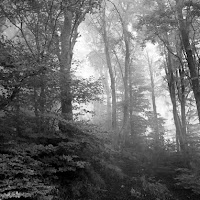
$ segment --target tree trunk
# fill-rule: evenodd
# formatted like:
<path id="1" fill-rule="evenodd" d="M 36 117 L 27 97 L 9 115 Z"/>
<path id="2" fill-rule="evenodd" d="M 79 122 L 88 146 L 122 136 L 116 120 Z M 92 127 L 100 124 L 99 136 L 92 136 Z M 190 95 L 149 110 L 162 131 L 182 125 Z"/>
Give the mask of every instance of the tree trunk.
<path id="1" fill-rule="evenodd" d="M 61 46 L 60 65 L 60 87 L 61 107 L 61 112 L 64 118 L 68 120 L 73 120 L 72 105 L 71 83 L 71 70 L 72 54 L 71 35 L 72 23 L 73 17 L 73 13 L 65 9 L 64 12 L 64 17 L 63 28 L 62 26 L 60 41 L 61 39 Z"/>
<path id="2" fill-rule="evenodd" d="M 35 84 L 34 85 L 34 100 L 33 98 L 34 104 L 34 110 L 35 118 L 36 126 L 36 130 L 34 131 L 39 132 L 40 128 L 39 112 L 38 107 L 38 99 L 37 88 Z M 36 79 L 34 76 L 34 81 L 36 84 Z"/>
<path id="3" fill-rule="evenodd" d="M 102 26 L 103 30 L 103 34 L 104 48 L 106 59 L 107 65 L 109 72 L 111 84 L 112 102 L 112 129 L 114 130 L 115 134 L 115 140 L 118 140 L 118 136 L 116 135 L 117 125 L 117 120 L 116 107 L 117 109 L 116 100 L 116 93 L 115 82 L 115 78 L 112 67 L 110 55 L 109 48 L 109 44 L 108 40 L 106 27 L 105 14 L 105 9 L 104 7 L 103 18 L 103 24 Z"/>
<path id="4" fill-rule="evenodd" d="M 177 72 L 177 80 L 180 80 L 180 86 L 177 87 L 179 98 L 180 103 L 181 107 L 181 114 L 182 130 L 183 136 L 186 143 L 187 143 L 187 133 L 186 116 L 186 96 L 185 91 L 186 93 L 185 82 L 185 75 L 186 77 L 183 61 L 183 51 L 182 42 L 179 40 L 178 40 L 176 45 L 176 49 L 179 60 L 179 64 Z"/>
<path id="5" fill-rule="evenodd" d="M 131 135 L 135 134 L 134 133 L 133 118 L 133 91 L 131 90 L 133 90 L 132 86 L 133 88 L 132 77 L 133 79 L 132 74 L 131 66 L 129 64 L 129 109 L 130 121 L 130 125 Z"/>
<path id="6" fill-rule="evenodd" d="M 113 130 L 117 127 L 115 127 L 115 123 L 112 123 L 112 111 L 111 98 L 112 98 L 110 94 L 110 90 L 108 80 L 108 75 L 106 71 L 105 80 L 106 78 L 105 83 L 104 85 L 106 90 L 107 106 L 107 125 L 108 129 L 112 128 Z"/>
<path id="7" fill-rule="evenodd" d="M 184 139 L 185 141 L 187 136 L 186 123 L 186 109 L 185 111 L 186 103 L 185 90 L 184 75 L 185 77 L 184 69 L 179 69 L 179 71 L 181 82 L 181 86 L 180 91 L 181 89 L 181 95 L 180 93 L 181 97 L 180 101 L 181 107 L 181 115 L 182 127 L 182 131 Z"/>
<path id="8" fill-rule="evenodd" d="M 106 78 L 101 81 L 103 81 L 104 89 L 105 87 L 106 97 L 106 103 L 107 101 L 106 105 L 107 111 L 106 127 L 108 130 L 112 129 L 112 112 L 111 97 L 111 93 L 109 84 L 109 80 L 107 68 L 105 68 L 104 66 L 99 69 L 100 75 L 101 77 L 105 77 Z"/>
<path id="9" fill-rule="evenodd" d="M 40 132 L 44 132 L 45 128 L 45 124 L 44 115 L 45 111 L 46 97 L 45 91 L 46 85 L 45 76 L 44 71 L 43 73 L 40 77 L 40 82 L 41 82 L 40 86 L 40 90 L 39 103 L 38 101 L 39 105 L 40 114 L 39 117 L 39 130 Z"/>
<path id="10" fill-rule="evenodd" d="M 158 121 L 157 110 L 155 96 L 155 88 L 154 79 L 153 75 L 152 62 L 149 57 L 148 52 L 147 54 L 147 58 L 150 75 L 151 85 L 151 94 L 153 109 L 154 125 L 155 139 L 154 137 L 155 141 L 155 144 L 158 145 L 159 145 L 159 128 Z"/>
<path id="11" fill-rule="evenodd" d="M 184 6 L 184 1 L 180 0 L 176 0 L 176 5 L 177 17 L 179 25 L 179 30 L 181 37 L 183 46 L 186 54 L 186 58 L 188 65 L 188 66 L 190 73 L 192 85 L 192 87 L 196 103 L 199 120 L 200 122 L 200 85 L 199 81 L 198 72 L 192 50 L 190 42 L 189 33 L 189 27 L 183 17 L 182 10 Z"/>
<path id="12" fill-rule="evenodd" d="M 19 94 L 17 94 L 16 99 L 16 117 L 15 115 L 16 119 L 16 130 L 17 134 L 19 137 L 22 136 L 22 128 L 21 127 L 22 123 L 21 125 L 20 114 L 20 99 Z"/>
<path id="13" fill-rule="evenodd" d="M 177 150 L 179 150 L 179 149 L 184 153 L 186 149 L 185 144 L 185 142 L 182 131 L 182 126 L 179 115 L 178 115 L 176 99 L 175 84 L 174 74 L 173 71 L 171 58 L 171 54 L 168 50 L 167 61 L 167 65 L 166 74 L 168 78 L 168 86 L 170 94 L 170 96 L 173 108 L 173 113 L 174 121 L 176 129 L 176 139 L 178 140 L 177 143 Z M 179 145 L 180 143 L 180 147 Z"/>
<path id="14" fill-rule="evenodd" d="M 128 129 L 129 121 L 129 98 L 128 94 L 129 90 L 128 83 L 129 76 L 128 75 L 129 71 L 130 59 L 130 39 L 128 31 L 127 31 L 125 26 L 123 25 L 124 40 L 125 46 L 125 63 L 124 80 L 124 105 L 123 122 L 123 135 L 125 140 L 124 141 L 125 143 L 128 142 L 128 137 L 129 133 Z"/>

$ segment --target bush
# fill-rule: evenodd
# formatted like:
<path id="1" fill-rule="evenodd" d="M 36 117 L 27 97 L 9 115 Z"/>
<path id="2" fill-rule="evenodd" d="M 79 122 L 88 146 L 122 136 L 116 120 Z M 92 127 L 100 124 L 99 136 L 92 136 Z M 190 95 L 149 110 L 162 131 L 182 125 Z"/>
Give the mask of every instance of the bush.
<path id="1" fill-rule="evenodd" d="M 145 199 L 152 200 L 168 200 L 173 199 L 173 198 L 170 193 L 170 192 L 166 186 L 166 185 L 161 183 L 158 181 L 154 180 L 154 178 L 147 178 L 144 176 L 136 178 L 132 178 L 132 185 L 135 185 L 135 187 L 132 187 L 131 190 L 131 196 L 132 196 L 137 199 L 142 200 L 147 200 Z"/>
<path id="2" fill-rule="evenodd" d="M 183 188 L 188 190 L 188 189 L 193 191 L 194 193 L 199 195 L 200 193 L 200 172 L 199 170 L 197 171 L 190 169 L 183 168 L 179 168 L 177 171 L 179 172 L 179 174 L 176 178 L 177 182 L 176 185 L 183 187 Z"/>
<path id="3" fill-rule="evenodd" d="M 39 137 L 28 137 L 23 140 L 19 140 L 14 141 L 11 148 L 8 147 L 7 150 L 0 155 L 0 176 L 1 180 L 0 193 L 0 200 L 18 198 L 33 199 L 37 200 L 42 199 L 60 199 L 98 199 L 103 195 L 102 192 L 105 187 L 105 183 L 101 175 L 104 166 L 108 166 L 109 170 L 116 174 L 116 167 L 109 167 L 111 162 L 109 159 L 109 150 L 105 146 L 105 140 L 99 136 L 95 136 L 94 126 L 91 132 L 87 129 L 80 130 L 77 126 L 73 128 L 74 133 L 72 138 L 67 137 L 68 133 L 60 133 L 59 135 L 55 135 Z"/>

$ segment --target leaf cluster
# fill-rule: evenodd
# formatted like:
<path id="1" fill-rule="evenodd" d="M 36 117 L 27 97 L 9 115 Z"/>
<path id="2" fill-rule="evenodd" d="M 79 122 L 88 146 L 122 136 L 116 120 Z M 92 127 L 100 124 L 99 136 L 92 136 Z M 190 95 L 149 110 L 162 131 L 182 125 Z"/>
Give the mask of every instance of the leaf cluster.
<path id="1" fill-rule="evenodd" d="M 91 77 L 88 79 L 81 78 L 77 79 L 77 78 L 73 80 L 72 86 L 72 90 L 74 102 L 79 103 L 87 103 L 91 101 L 99 101 L 101 100 L 100 96 L 103 92 L 103 88 L 102 81 L 101 79 L 95 80 L 94 77 Z"/>

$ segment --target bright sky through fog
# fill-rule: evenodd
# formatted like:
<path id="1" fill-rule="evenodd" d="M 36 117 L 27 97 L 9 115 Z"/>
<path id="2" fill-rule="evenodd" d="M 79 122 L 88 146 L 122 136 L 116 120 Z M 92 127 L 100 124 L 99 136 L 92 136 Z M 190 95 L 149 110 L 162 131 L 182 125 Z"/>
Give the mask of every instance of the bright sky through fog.
<path id="1" fill-rule="evenodd" d="M 145 48 L 145 52 L 148 52 L 150 58 L 153 58 L 153 61 L 157 61 L 155 60 L 159 59 L 159 55 L 157 49 L 157 45 L 155 45 L 151 43 L 147 43 Z"/>
<path id="2" fill-rule="evenodd" d="M 94 70 L 90 65 L 90 64 L 87 59 L 87 55 L 90 53 L 91 49 L 84 36 L 84 34 L 82 34 L 77 40 L 77 42 L 75 46 L 74 53 L 74 58 L 79 60 L 81 62 L 81 66 L 78 67 L 78 71 L 77 71 L 76 75 L 80 76 L 84 78 L 89 78 L 87 77 L 94 76 L 95 74 Z M 81 33 L 81 29 L 79 29 L 80 31 Z"/>

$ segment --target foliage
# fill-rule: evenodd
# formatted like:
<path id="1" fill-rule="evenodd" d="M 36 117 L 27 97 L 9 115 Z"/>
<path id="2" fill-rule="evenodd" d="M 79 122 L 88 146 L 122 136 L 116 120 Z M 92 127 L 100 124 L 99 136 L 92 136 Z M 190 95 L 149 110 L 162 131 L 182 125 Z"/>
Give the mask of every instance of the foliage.
<path id="1" fill-rule="evenodd" d="M 19 108 L 17 109 L 26 109 L 34 112 L 36 117 L 39 118 L 37 124 L 38 127 L 42 127 L 43 120 L 41 116 L 45 112 L 49 112 L 59 104 L 60 100 L 61 87 L 60 86 L 60 77 L 61 75 L 59 71 L 60 65 L 60 55 L 59 39 L 58 35 L 63 25 L 62 19 L 64 14 L 65 9 L 72 13 L 72 22 L 71 33 L 73 46 L 78 35 L 76 32 L 79 25 L 84 19 L 85 15 L 99 9 L 101 0 L 85 1 L 66 1 L 36 1 L 32 2 L 26 1 L 19 2 L 15 1 L 4 0 L 0 7 L 1 13 L 1 18 L 5 18 L 7 19 L 2 26 L 6 26 L 6 31 L 1 31 L 1 54 L 0 59 L 1 69 L 0 81 L 1 89 L 0 97 L 1 101 L 0 108 L 1 110 L 8 106 L 14 106 Z M 72 84 L 77 83 L 70 88 L 74 93 L 74 101 L 80 102 L 81 101 L 87 102 L 96 98 L 97 98 L 97 93 L 102 89 L 98 89 L 99 81 L 85 80 L 80 81 L 76 78 Z M 10 30 L 14 30 L 14 36 L 10 38 L 10 35 L 5 32 Z M 88 91 L 90 89 L 96 91 L 94 95 Z M 81 90 L 82 94 L 78 95 L 78 94 Z"/>
<path id="2" fill-rule="evenodd" d="M 141 180 L 142 188 L 142 190 L 147 194 L 144 194 L 145 198 L 148 199 L 159 199 L 166 200 L 171 199 L 171 196 L 169 191 L 167 187 L 163 184 L 159 182 L 154 180 L 151 178 L 148 179 L 144 176 L 142 176 L 140 180 Z"/>
<path id="3" fill-rule="evenodd" d="M 112 164 L 112 162 L 109 158 L 109 146 L 105 146 L 108 141 L 104 140 L 101 135 L 95 137 L 95 127 L 85 128 L 80 124 L 76 124 L 76 128 L 72 123 L 71 127 L 67 124 L 72 131 L 69 138 L 69 131 L 62 134 L 52 134 L 45 137 L 43 136 L 35 136 L 32 132 L 22 138 L 17 137 L 17 141 L 14 141 L 7 146 L 3 143 L 0 166 L 1 170 L 0 174 L 1 180 L 0 194 L 2 199 L 8 199 L 21 197 L 34 199 L 67 199 L 65 198 L 74 199 L 90 199 L 88 198 L 97 199 L 105 185 L 102 175 L 104 171 L 108 171 L 106 175 L 116 177 L 116 174 L 121 174 L 120 169 Z M 81 131 L 79 128 L 80 126 L 85 132 Z"/>
<path id="4" fill-rule="evenodd" d="M 177 170 L 178 174 L 176 178 L 177 183 L 175 184 L 179 187 L 183 187 L 185 189 L 193 191 L 194 193 L 199 195 L 200 193 L 200 179 L 199 162 L 199 156 L 195 155 L 197 156 L 194 156 L 193 155 L 193 160 L 194 160 L 194 157 L 196 157 L 196 161 L 193 161 L 190 164 L 192 166 L 189 168 L 178 168 Z"/>
<path id="5" fill-rule="evenodd" d="M 47 135 L 34 133 L 31 129 L 22 137 L 8 137 L 4 132 L 3 137 L 5 138 L 1 143 L 0 171 L 1 183 L 0 191 L 1 199 L 9 199 L 21 197 L 28 199 L 95 199 L 112 199 L 114 195 L 119 199 L 130 199 L 137 196 L 137 199 L 142 200 L 146 198 L 152 200 L 156 198 L 165 199 L 168 195 L 166 187 L 157 181 L 145 178 L 140 175 L 136 178 L 137 182 L 131 179 L 137 170 L 141 171 L 143 161 L 142 154 L 135 153 L 135 150 L 117 151 L 112 148 L 109 134 L 102 131 L 99 127 L 78 122 L 76 123 L 63 120 L 63 124 L 67 127 L 65 132 L 51 132 Z M 123 190 L 122 185 L 125 185 Z"/>
<path id="6" fill-rule="evenodd" d="M 99 97 L 103 92 L 102 79 L 95 80 L 95 78 L 93 77 L 89 77 L 88 79 L 80 78 L 78 80 L 77 76 L 73 81 L 72 88 L 73 97 L 73 101 L 76 103 L 87 103 L 91 101 L 99 101 L 102 99 Z"/>
<path id="7" fill-rule="evenodd" d="M 33 197 L 39 195 L 46 197 L 45 196 L 49 195 L 51 191 L 53 191 L 54 187 L 47 184 L 45 184 L 45 180 L 40 178 L 43 174 L 40 170 L 43 166 L 44 168 L 44 163 L 41 162 L 36 159 L 33 159 L 32 155 L 27 155 L 29 154 L 25 151 L 28 150 L 26 148 L 24 152 L 17 149 L 13 149 L 13 151 L 8 154 L 2 154 L 1 157 L 1 181 L 2 179 L 1 186 L 1 199 L 5 199 L 25 197 L 25 198 L 29 197 Z"/>

